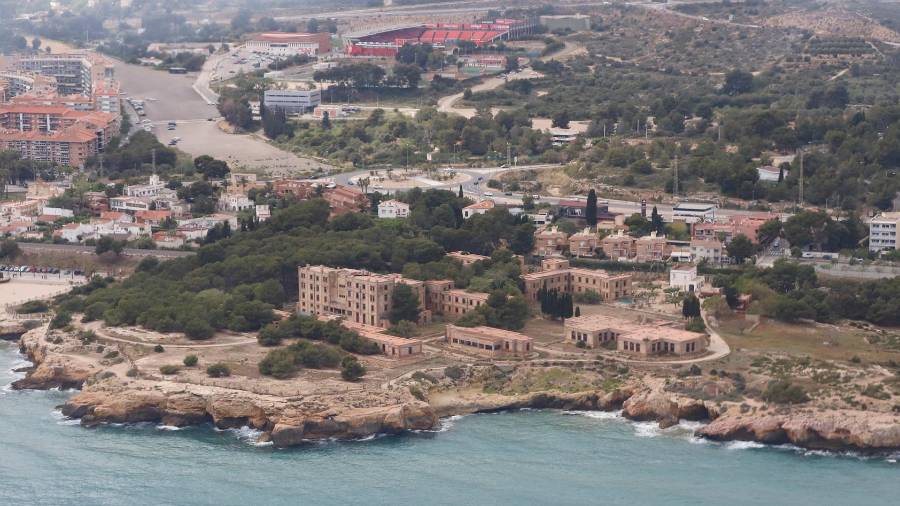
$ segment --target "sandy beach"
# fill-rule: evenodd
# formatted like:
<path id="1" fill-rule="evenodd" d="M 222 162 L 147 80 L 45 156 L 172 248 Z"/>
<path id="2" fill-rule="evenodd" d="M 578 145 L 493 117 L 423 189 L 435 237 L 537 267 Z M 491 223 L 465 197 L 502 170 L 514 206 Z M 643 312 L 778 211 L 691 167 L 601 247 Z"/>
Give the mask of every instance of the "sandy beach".
<path id="1" fill-rule="evenodd" d="M 5 307 L 10 304 L 18 304 L 32 299 L 53 296 L 67 291 L 72 285 L 72 279 L 44 279 L 12 278 L 11 282 L 0 284 L 0 307 Z"/>

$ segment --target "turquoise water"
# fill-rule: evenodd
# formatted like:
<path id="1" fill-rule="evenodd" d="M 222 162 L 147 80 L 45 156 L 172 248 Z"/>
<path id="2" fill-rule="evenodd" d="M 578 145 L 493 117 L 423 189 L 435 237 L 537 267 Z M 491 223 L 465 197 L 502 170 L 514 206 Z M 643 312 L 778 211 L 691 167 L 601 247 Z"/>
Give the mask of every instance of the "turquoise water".
<path id="1" fill-rule="evenodd" d="M 661 431 L 652 424 L 633 424 L 609 413 L 564 413 L 556 411 L 529 411 L 471 416 L 445 421 L 442 431 L 343 443 L 331 442 L 285 450 L 253 445 L 251 432 L 216 431 L 208 427 L 169 431 L 150 425 L 86 429 L 61 418 L 54 408 L 70 394 L 63 392 L 15 392 L 0 390 L 0 505 L 233 505 L 528 504 L 689 504 L 828 505 L 897 504 L 900 493 L 900 468 L 891 456 L 865 459 L 743 444 L 713 444 L 694 439 L 686 426 Z M 15 377 L 8 371 L 23 364 L 13 345 L 0 342 L 0 385 L 5 386 Z"/>

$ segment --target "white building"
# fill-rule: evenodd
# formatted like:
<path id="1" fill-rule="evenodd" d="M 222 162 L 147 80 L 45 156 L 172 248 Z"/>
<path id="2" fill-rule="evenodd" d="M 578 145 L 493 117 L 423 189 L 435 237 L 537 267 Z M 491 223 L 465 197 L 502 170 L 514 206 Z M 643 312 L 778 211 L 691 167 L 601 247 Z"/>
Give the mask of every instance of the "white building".
<path id="1" fill-rule="evenodd" d="M 698 292 L 703 284 L 703 278 L 698 276 L 696 265 L 684 264 L 674 266 L 669 270 L 670 278 L 669 283 L 671 287 L 679 289 L 686 292 Z"/>
<path id="2" fill-rule="evenodd" d="M 311 111 L 321 104 L 321 92 L 318 88 L 308 90 L 266 90 L 264 93 L 264 101 L 266 108 L 271 110 L 278 109 L 283 111 L 288 114 L 303 114 Z"/>
<path id="3" fill-rule="evenodd" d="M 253 52 L 284 57 L 302 55 L 314 57 L 331 51 L 331 43 L 330 34 L 326 33 L 259 33 L 246 43 L 246 48 Z"/>
<path id="4" fill-rule="evenodd" d="M 255 207 L 255 202 L 244 195 L 238 194 L 225 194 L 220 197 L 217 206 L 217 208 L 222 211 L 226 211 L 235 212 L 253 208 Z"/>
<path id="5" fill-rule="evenodd" d="M 893 250 L 897 249 L 897 230 L 900 223 L 900 212 L 886 212 L 873 217 L 869 222 L 869 250 L 873 252 L 877 252 L 885 250 Z"/>
<path id="6" fill-rule="evenodd" d="M 716 212 L 716 208 L 715 204 L 709 203 L 681 202 L 674 206 L 673 211 L 673 221 L 680 221 L 688 223 L 694 223 L 708 221 L 708 222 L 715 221 Z"/>
<path id="7" fill-rule="evenodd" d="M 133 197 L 147 197 L 156 196 L 163 192 L 166 188 L 164 184 L 160 180 L 159 176 L 154 174 L 150 176 L 149 183 L 144 185 L 129 185 L 125 187 L 124 192 L 126 196 Z"/>
<path id="8" fill-rule="evenodd" d="M 62 208 L 44 207 L 43 208 L 40 214 L 48 216 L 57 216 L 66 218 L 70 218 L 74 216 L 74 212 L 71 210 Z"/>
<path id="9" fill-rule="evenodd" d="M 255 205 L 255 215 L 257 219 L 261 222 L 266 221 L 271 218 L 271 211 L 269 205 Z"/>
<path id="10" fill-rule="evenodd" d="M 378 218 L 405 218 L 409 216 L 410 207 L 408 204 L 395 200 L 389 200 L 378 203 Z"/>
<path id="11" fill-rule="evenodd" d="M 778 183 L 781 176 L 781 171 L 779 168 L 771 166 L 762 166 L 756 168 L 759 176 L 759 181 L 768 182 L 773 182 Z M 785 179 L 790 172 L 785 170 L 784 175 Z"/>
<path id="12" fill-rule="evenodd" d="M 468 219 L 473 216 L 477 214 L 484 214 L 495 207 L 495 203 L 491 200 L 484 200 L 465 207 L 462 211 L 464 219 Z"/>
<path id="13" fill-rule="evenodd" d="M 718 241 L 712 240 L 691 240 L 690 245 L 691 254 L 694 260 L 699 261 L 706 261 L 709 263 L 718 264 L 722 262 L 724 250 L 724 245 Z"/>

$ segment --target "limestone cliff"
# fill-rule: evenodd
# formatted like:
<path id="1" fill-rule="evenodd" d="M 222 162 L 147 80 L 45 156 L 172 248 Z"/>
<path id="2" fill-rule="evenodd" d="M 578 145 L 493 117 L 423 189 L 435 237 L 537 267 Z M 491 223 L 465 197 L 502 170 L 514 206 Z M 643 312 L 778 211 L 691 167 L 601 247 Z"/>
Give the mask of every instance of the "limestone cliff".
<path id="1" fill-rule="evenodd" d="M 900 449 L 900 422 L 896 415 L 863 411 L 841 410 L 839 411 L 796 412 L 784 414 L 742 415 L 738 414 L 722 416 L 700 430 L 698 434 L 709 439 L 721 441 L 734 440 L 744 440 L 772 444 L 793 444 L 805 448 L 835 450 L 852 449 L 866 451 Z"/>

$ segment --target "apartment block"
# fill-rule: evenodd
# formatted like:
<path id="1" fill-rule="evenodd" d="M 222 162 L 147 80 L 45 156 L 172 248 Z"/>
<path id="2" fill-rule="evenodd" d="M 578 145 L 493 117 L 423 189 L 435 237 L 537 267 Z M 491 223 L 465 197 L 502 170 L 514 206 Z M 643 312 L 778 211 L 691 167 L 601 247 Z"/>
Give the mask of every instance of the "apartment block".
<path id="1" fill-rule="evenodd" d="M 885 212 L 873 217 L 869 222 L 869 250 L 873 252 L 877 252 L 885 250 L 897 250 L 897 230 L 900 223 L 900 212 Z"/>
<path id="2" fill-rule="evenodd" d="M 447 320 L 454 320 L 477 308 L 486 303 L 489 296 L 487 293 L 475 292 L 471 292 L 461 289 L 451 289 L 441 293 L 439 309 L 436 311 L 443 315 Z"/>
<path id="3" fill-rule="evenodd" d="M 460 327 L 453 325 L 447 325 L 445 337 L 448 346 L 492 358 L 510 356 L 525 356 L 533 351 L 533 339 L 525 335 L 511 331 L 486 326 L 472 327 Z"/>
<path id="4" fill-rule="evenodd" d="M 525 286 L 525 296 L 529 301 L 538 301 L 538 293 L 542 288 L 571 294 L 582 293 L 590 290 L 598 293 L 603 301 L 609 301 L 630 296 L 632 292 L 632 275 L 628 273 L 610 273 L 606 271 L 577 268 L 564 268 L 526 274 L 522 276 Z"/>
<path id="5" fill-rule="evenodd" d="M 377 274 L 362 270 L 332 268 L 324 266 L 303 266 L 298 269 L 299 282 L 298 311 L 309 314 L 320 315 L 337 315 L 345 317 L 347 321 L 381 327 L 388 327 L 391 307 L 391 298 L 394 288 L 401 283 L 409 285 L 418 294 L 421 306 L 421 317 L 427 321 L 429 314 L 424 305 L 426 298 L 425 282 L 405 279 L 398 274 Z"/>

